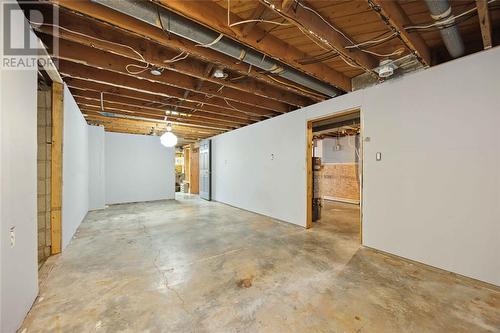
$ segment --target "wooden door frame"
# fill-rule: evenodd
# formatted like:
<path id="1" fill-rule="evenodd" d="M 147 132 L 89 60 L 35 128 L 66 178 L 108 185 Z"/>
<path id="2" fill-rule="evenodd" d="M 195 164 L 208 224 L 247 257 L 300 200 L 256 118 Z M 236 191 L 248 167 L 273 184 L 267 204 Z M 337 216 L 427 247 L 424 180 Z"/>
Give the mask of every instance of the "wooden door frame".
<path id="1" fill-rule="evenodd" d="M 363 189 L 364 167 L 364 149 L 363 145 L 364 139 L 364 127 L 362 114 L 362 110 L 360 107 L 356 107 L 342 111 L 329 114 L 307 120 L 306 131 L 306 175 L 307 179 L 306 184 L 306 189 L 307 193 L 306 198 L 306 229 L 313 227 L 312 216 L 312 204 L 313 190 L 312 186 L 313 182 L 313 175 L 312 154 L 313 145 L 312 141 L 313 137 L 313 123 L 328 119 L 332 119 L 350 114 L 359 113 L 360 119 L 360 161 L 359 161 L 361 170 L 359 191 L 360 189 L 360 219 L 359 223 L 360 243 L 363 243 L 362 233 L 363 213 Z"/>

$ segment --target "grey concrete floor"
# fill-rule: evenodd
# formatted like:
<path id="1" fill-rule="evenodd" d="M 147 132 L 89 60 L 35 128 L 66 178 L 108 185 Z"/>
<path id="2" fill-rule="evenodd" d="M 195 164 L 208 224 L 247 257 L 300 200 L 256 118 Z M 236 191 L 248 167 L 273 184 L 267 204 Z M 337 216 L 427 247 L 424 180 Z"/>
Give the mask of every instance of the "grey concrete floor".
<path id="1" fill-rule="evenodd" d="M 118 205 L 89 213 L 74 239 L 61 256 L 50 258 L 46 266 L 39 297 L 19 331 L 30 332 L 468 332 L 500 332 L 500 291 L 477 282 L 360 247 L 358 239 L 358 210 L 352 205 L 328 204 L 319 223 L 308 230 L 218 203 L 206 202 L 192 197 L 178 196 L 178 200 Z"/>

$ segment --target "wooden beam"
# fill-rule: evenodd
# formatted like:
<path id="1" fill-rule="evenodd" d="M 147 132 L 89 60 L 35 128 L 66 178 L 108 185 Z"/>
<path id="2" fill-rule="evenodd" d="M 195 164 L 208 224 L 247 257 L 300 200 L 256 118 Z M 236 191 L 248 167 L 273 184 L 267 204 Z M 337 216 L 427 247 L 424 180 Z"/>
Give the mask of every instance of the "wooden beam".
<path id="1" fill-rule="evenodd" d="M 247 64 L 235 62 L 233 58 L 229 57 L 211 49 L 196 47 L 195 44 L 174 35 L 167 36 L 162 30 L 124 14 L 112 10 L 101 5 L 96 4 L 89 1 L 59 0 L 49 0 L 49 2 L 55 4 L 68 10 L 82 14 L 113 26 L 113 29 L 119 28 L 129 33 L 147 38 L 171 49 L 175 49 L 177 52 L 184 51 L 206 62 L 212 62 L 225 67 L 242 75 L 246 75 L 281 89 L 287 90 L 291 92 L 313 98 L 319 96 L 313 93 L 312 95 L 301 89 L 294 88 L 298 85 L 290 81 L 282 79 L 288 85 L 283 85 L 273 80 L 266 74 L 255 68 L 250 68 Z M 350 79 L 344 78 L 344 84 L 350 91 Z"/>
<path id="2" fill-rule="evenodd" d="M 96 68 L 60 59 L 59 62 L 59 70 L 62 75 L 77 78 L 84 79 L 92 81 L 105 83 L 109 85 L 131 89 L 143 92 L 151 92 L 166 97 L 173 97 L 179 99 L 183 99 L 184 94 L 184 90 L 179 88 L 119 73 Z M 193 92 L 189 97 L 188 101 L 206 104 L 230 110 L 234 108 L 239 111 L 250 115 L 271 117 L 277 114 L 271 111 L 232 101 L 228 101 L 219 97 L 207 98 L 207 96 Z"/>
<path id="3" fill-rule="evenodd" d="M 51 253 L 56 254 L 60 253 L 62 248 L 62 170 L 63 166 L 62 164 L 63 158 L 62 154 L 63 140 L 63 112 L 64 114 L 63 103 L 64 87 L 61 83 L 53 82 L 52 85 L 52 131 L 51 154 L 51 241 Z"/>
<path id="4" fill-rule="evenodd" d="M 117 103 L 125 105 L 137 107 L 143 109 L 144 112 L 153 112 L 159 114 L 160 112 L 165 115 L 167 109 L 163 103 L 143 100 L 121 95 L 104 94 L 104 99 L 105 103 Z M 250 120 L 246 120 L 239 118 L 220 114 L 220 113 L 207 112 L 200 110 L 195 110 L 179 106 L 178 111 L 179 114 L 194 115 L 198 117 L 209 119 L 218 120 L 238 125 L 245 125 L 255 122 Z M 70 90 L 77 101 L 77 98 L 81 98 L 87 100 L 100 102 L 101 98 L 100 93 L 96 91 L 86 90 L 75 88 L 70 88 Z M 173 103 L 169 105 L 173 105 Z"/>
<path id="5" fill-rule="evenodd" d="M 248 19 L 252 19 L 256 20 L 257 19 L 261 19 L 263 15 L 267 8 L 267 7 L 262 4 L 263 3 L 258 3 L 256 8 L 253 11 L 248 18 Z M 242 28 L 241 31 L 241 35 L 245 37 L 251 32 L 253 28 L 257 25 L 258 21 L 253 21 L 255 22 L 250 22 L 245 24 Z"/>
<path id="6" fill-rule="evenodd" d="M 203 70 L 207 64 L 191 55 L 186 59 L 170 63 L 165 61 L 179 55 L 177 52 L 157 43 L 116 28 L 104 23 L 79 15 L 68 13 L 60 16 L 59 23 L 64 29 L 55 30 L 48 26 L 34 27 L 40 32 L 47 34 L 53 34 L 57 32 L 56 36 L 62 39 L 86 45 L 90 47 L 119 55 L 136 60 L 140 59 L 138 52 L 144 59 L 148 63 L 167 70 L 187 75 L 208 81 L 217 85 L 223 84 L 239 91 L 249 92 L 258 96 L 271 99 L 292 105 L 302 107 L 324 99 L 319 97 L 312 99 L 281 88 L 276 87 L 247 76 L 242 80 L 230 80 L 242 75 L 234 71 L 226 70 L 229 76 L 226 80 L 204 75 Z M 100 39 L 86 38 L 85 35 L 94 36 Z M 65 29 L 78 32 L 78 34 L 72 33 Z"/>
<path id="7" fill-rule="evenodd" d="M 153 120 L 165 120 L 165 112 L 160 113 L 139 107 L 130 105 L 105 101 L 103 105 L 104 112 L 108 112 L 113 113 L 150 118 Z M 173 122 L 178 122 L 183 123 L 187 126 L 191 125 L 196 128 L 214 128 L 224 130 L 229 130 L 241 127 L 238 125 L 218 120 L 209 119 L 192 115 L 188 115 L 184 117 L 176 115 L 170 115 L 166 117 Z M 89 100 L 79 97 L 75 97 L 75 100 L 81 109 L 87 108 L 98 112 L 101 111 L 100 101 Z"/>
<path id="8" fill-rule="evenodd" d="M 234 128 L 249 124 L 237 121 L 229 120 L 217 117 L 211 114 L 198 113 L 198 112 L 191 114 L 187 113 L 177 112 L 166 114 L 164 109 L 153 107 L 147 107 L 139 105 L 136 103 L 125 103 L 113 101 L 113 98 L 107 98 L 111 96 L 105 95 L 104 97 L 103 106 L 106 112 L 106 107 L 110 110 L 122 110 L 131 113 L 139 113 L 145 116 L 164 119 L 166 115 L 170 119 L 175 119 L 179 121 L 193 122 L 193 124 L 198 124 L 203 127 L 203 126 L 207 127 L 220 125 Z M 73 95 L 77 103 L 81 105 L 100 107 L 101 103 L 100 99 L 89 98 L 83 96 Z"/>
<path id="9" fill-rule="evenodd" d="M 429 67 L 431 64 L 431 55 L 428 47 L 423 39 L 418 32 L 414 33 L 407 33 L 404 27 L 411 23 L 408 17 L 397 1 L 391 0 L 368 0 L 369 5 L 380 15 L 383 21 L 390 25 L 390 26 L 398 35 L 403 42 L 417 57 L 422 64 Z"/>
<path id="10" fill-rule="evenodd" d="M 139 119 L 130 119 L 114 117 L 108 117 L 96 114 L 88 114 L 85 118 L 90 121 L 107 126 L 124 126 L 142 128 L 154 128 L 160 131 L 166 130 L 166 122 L 151 121 L 147 121 Z M 194 129 L 180 125 L 173 124 L 172 128 L 172 132 L 176 134 L 182 135 L 203 136 L 211 136 L 224 132 L 219 130 L 205 129 Z"/>
<path id="11" fill-rule="evenodd" d="M 229 27 L 227 20 L 227 12 L 225 9 L 213 2 L 201 1 L 167 0 L 157 0 L 163 6 L 181 15 L 204 25 L 269 56 L 318 79 L 331 84 L 346 91 L 351 91 L 351 84 L 350 79 L 332 68 L 320 63 L 305 65 L 300 64 L 297 60 L 305 57 L 305 54 L 292 46 L 273 36 L 267 36 L 265 40 L 259 41 L 264 31 L 256 26 L 249 32 L 247 36 L 242 36 L 241 32 L 242 26 Z M 238 22 L 242 18 L 230 12 L 230 22 Z"/>
<path id="12" fill-rule="evenodd" d="M 492 47 L 492 35 L 490 17 L 488 6 L 488 0 L 476 0 L 476 3 L 479 21 L 483 42 L 484 49 L 488 49 Z"/>
<path id="13" fill-rule="evenodd" d="M 58 58 L 108 70 L 119 73 L 147 79 L 153 82 L 165 84 L 200 94 L 222 98 L 260 108 L 283 113 L 294 109 L 295 108 L 276 100 L 264 98 L 250 93 L 225 86 L 225 80 L 216 84 L 208 81 L 199 86 L 198 80 L 194 77 L 171 71 L 166 71 L 158 76 L 152 75 L 148 69 L 144 70 L 144 66 L 148 66 L 144 62 L 135 60 L 66 40 L 59 40 L 59 50 L 57 56 Z M 44 34 L 40 34 L 43 40 L 51 40 Z"/>
<path id="14" fill-rule="evenodd" d="M 293 24 L 309 33 L 315 38 L 322 41 L 326 45 L 328 45 L 342 55 L 346 60 L 368 72 L 379 65 L 379 61 L 372 56 L 357 49 L 347 50 L 345 47 L 352 44 L 345 36 L 347 36 L 337 28 L 330 22 L 327 23 L 312 11 L 305 8 L 298 4 L 290 2 L 283 4 L 282 0 L 259 0 L 264 4 L 270 8 L 274 8 L 275 12 L 283 17 Z M 311 8 L 310 4 L 301 1 L 300 3 L 309 8 Z"/>
<path id="15" fill-rule="evenodd" d="M 141 100 L 145 103 L 155 103 L 165 107 L 167 111 L 170 106 L 175 107 L 177 99 L 156 94 L 152 92 L 145 92 L 123 87 L 119 87 L 103 82 L 96 82 L 84 79 L 67 77 L 65 78 L 65 82 L 71 90 L 76 89 L 85 90 L 90 93 L 92 92 L 100 97 L 100 93 L 102 92 L 106 94 L 106 96 L 112 95 L 119 96 Z M 225 116 L 229 116 L 250 121 L 258 121 L 263 119 L 262 117 L 250 115 L 242 112 L 231 109 L 223 109 L 215 106 L 189 101 L 183 101 L 185 102 L 182 108 L 190 109 L 195 112 L 199 110 L 216 115 Z"/>
<path id="16" fill-rule="evenodd" d="M 165 126 L 161 127 L 156 125 L 149 125 L 137 123 L 137 124 L 122 123 L 119 118 L 115 118 L 111 121 L 103 120 L 100 118 L 98 118 L 98 114 L 92 112 L 88 112 L 85 116 L 89 124 L 101 126 L 105 127 L 105 129 L 114 128 L 120 128 L 122 131 L 127 129 L 131 131 L 138 130 L 148 134 L 161 134 L 165 132 L 166 128 Z M 187 132 L 177 129 L 173 132 L 180 138 L 186 138 L 195 140 L 199 138 L 204 138 L 217 135 L 223 132 L 212 132 L 208 133 L 194 132 Z"/>

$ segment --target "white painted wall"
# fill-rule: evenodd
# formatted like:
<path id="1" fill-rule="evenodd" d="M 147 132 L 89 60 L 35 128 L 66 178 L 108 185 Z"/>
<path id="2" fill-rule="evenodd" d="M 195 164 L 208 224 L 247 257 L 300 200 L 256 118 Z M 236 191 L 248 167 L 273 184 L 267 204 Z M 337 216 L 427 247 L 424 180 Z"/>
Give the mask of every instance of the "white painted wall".
<path id="1" fill-rule="evenodd" d="M 63 171 L 62 226 L 62 245 L 64 249 L 67 246 L 89 209 L 89 151 L 88 126 L 79 108 L 67 87 L 65 85 L 64 90 L 64 112 L 63 145 Z"/>
<path id="2" fill-rule="evenodd" d="M 218 136 L 213 138 L 213 195 L 215 200 L 296 224 L 304 226 L 306 218 L 306 125 L 308 120 L 341 111 L 361 107 L 364 136 L 372 139 L 364 144 L 363 233 L 364 245 L 494 284 L 500 285 L 500 174 L 500 65 L 500 48 L 498 47 L 362 90 L 355 92 Z M 375 152 L 382 152 L 382 162 L 375 161 Z"/>
<path id="3" fill-rule="evenodd" d="M 341 146 L 341 149 L 338 151 L 334 149 L 337 143 L 337 139 L 333 138 L 326 138 L 322 140 L 321 145 L 321 153 L 322 163 L 353 163 L 357 162 L 355 147 L 356 147 L 356 142 L 360 136 L 346 136 L 338 138 L 338 142 Z"/>
<path id="4" fill-rule="evenodd" d="M 158 200 L 175 198 L 175 187 L 174 148 L 167 148 L 161 145 L 159 137 L 153 136 L 137 135 L 105 132 L 105 175 L 106 203 L 109 204 Z"/>
<path id="5" fill-rule="evenodd" d="M 37 73 L 36 68 L 19 70 L 0 70 L 0 332 L 5 333 L 13 333 L 19 327 L 30 308 L 38 292 L 37 241 Z M 15 227 L 16 242 L 13 248 L 10 244 L 10 227 Z M 22 27 L 23 21 L 15 18 L 12 22 L 18 28 Z M 0 26 L 0 35 L 3 36 L 3 22 Z M 0 49 L 3 43 L 0 37 Z"/>
<path id="6" fill-rule="evenodd" d="M 89 210 L 101 209 L 105 208 L 105 165 L 104 163 L 105 159 L 104 144 L 105 136 L 104 127 L 96 126 L 88 126 L 88 139 L 89 145 L 88 149 L 89 153 Z"/>

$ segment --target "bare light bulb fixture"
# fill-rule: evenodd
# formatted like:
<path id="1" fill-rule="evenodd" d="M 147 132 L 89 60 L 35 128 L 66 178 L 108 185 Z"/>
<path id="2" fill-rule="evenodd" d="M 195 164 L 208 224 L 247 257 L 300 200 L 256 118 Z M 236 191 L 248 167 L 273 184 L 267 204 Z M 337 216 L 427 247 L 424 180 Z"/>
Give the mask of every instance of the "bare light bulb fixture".
<path id="1" fill-rule="evenodd" d="M 170 132 L 172 131 L 172 127 L 171 123 L 168 123 L 166 127 L 166 132 L 160 137 L 160 141 L 163 146 L 168 147 L 175 147 L 178 141 L 177 137 L 174 133 Z"/>
<path id="2" fill-rule="evenodd" d="M 162 73 L 162 69 L 161 69 L 157 67 L 153 67 L 150 71 L 151 74 L 155 76 L 160 76 Z"/>
<path id="3" fill-rule="evenodd" d="M 336 138 L 336 142 L 335 149 L 336 151 L 340 151 L 342 147 L 341 146 L 339 142 L 339 138 L 337 134 Z"/>
<path id="4" fill-rule="evenodd" d="M 218 78 L 223 78 L 227 77 L 227 75 L 224 71 L 223 68 L 216 68 L 213 73 L 213 77 Z"/>

